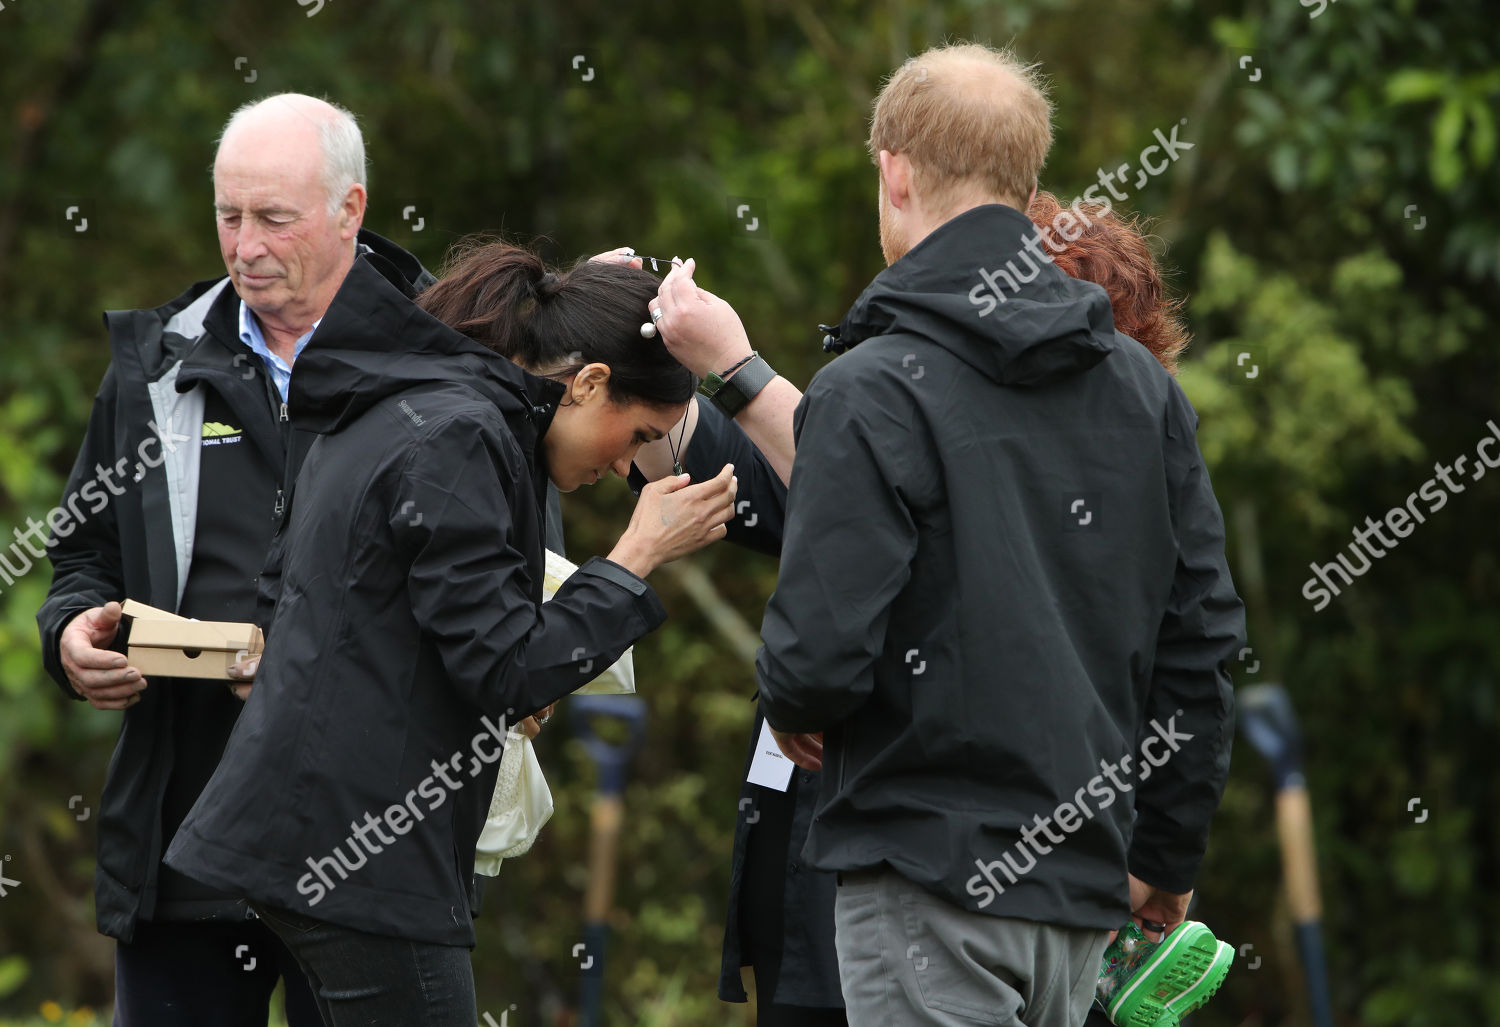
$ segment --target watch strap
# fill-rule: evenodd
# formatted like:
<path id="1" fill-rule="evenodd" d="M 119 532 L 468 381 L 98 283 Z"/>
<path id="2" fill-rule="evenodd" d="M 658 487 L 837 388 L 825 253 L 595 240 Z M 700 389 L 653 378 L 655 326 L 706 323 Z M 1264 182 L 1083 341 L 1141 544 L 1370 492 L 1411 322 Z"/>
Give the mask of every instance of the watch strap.
<path id="1" fill-rule="evenodd" d="M 727 380 L 715 373 L 705 379 L 700 391 L 729 418 L 735 417 L 778 373 L 757 353 L 732 372 L 733 376 Z"/>

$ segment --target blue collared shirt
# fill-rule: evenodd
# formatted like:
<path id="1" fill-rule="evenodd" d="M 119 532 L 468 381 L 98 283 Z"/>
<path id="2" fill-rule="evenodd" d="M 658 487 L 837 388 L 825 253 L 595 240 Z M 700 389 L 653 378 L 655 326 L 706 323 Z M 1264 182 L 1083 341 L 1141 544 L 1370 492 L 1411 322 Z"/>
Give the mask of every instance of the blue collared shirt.
<path id="1" fill-rule="evenodd" d="M 288 397 L 292 366 L 268 349 L 258 322 L 242 299 L 239 306 L 240 340 L 261 357 L 284 403 Z M 312 329 L 297 340 L 294 347 L 293 362 L 299 357 L 322 318 L 315 321 Z"/>

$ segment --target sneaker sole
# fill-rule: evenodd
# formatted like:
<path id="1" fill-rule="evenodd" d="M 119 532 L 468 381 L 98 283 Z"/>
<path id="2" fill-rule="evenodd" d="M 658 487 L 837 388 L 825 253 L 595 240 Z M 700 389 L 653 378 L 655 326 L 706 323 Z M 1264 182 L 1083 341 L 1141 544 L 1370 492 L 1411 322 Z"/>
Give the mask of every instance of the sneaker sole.
<path id="1" fill-rule="evenodd" d="M 1234 956 L 1234 948 L 1227 943 L 1221 941 L 1217 943 L 1217 950 L 1211 963 L 1194 985 L 1177 998 L 1167 1002 L 1167 1007 L 1179 1018 L 1200 1008 L 1216 993 L 1225 981 Z"/>
<path id="2" fill-rule="evenodd" d="M 1190 922 L 1181 926 L 1134 975 L 1129 985 L 1110 1004 L 1106 1011 L 1111 1022 L 1121 1027 L 1177 1027 L 1180 1017 L 1202 1006 L 1222 985 L 1233 957 L 1233 948 L 1216 940 L 1202 923 Z"/>

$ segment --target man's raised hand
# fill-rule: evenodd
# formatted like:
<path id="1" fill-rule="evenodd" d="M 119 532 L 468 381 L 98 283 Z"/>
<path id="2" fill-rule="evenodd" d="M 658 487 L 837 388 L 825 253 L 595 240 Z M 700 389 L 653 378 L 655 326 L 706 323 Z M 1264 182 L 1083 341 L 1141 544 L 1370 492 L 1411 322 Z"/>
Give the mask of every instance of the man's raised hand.
<path id="1" fill-rule="evenodd" d="M 670 270 L 660 285 L 657 299 L 648 304 L 649 309 L 662 311 L 662 317 L 656 323 L 662 339 L 672 357 L 701 379 L 711 372 L 723 372 L 751 353 L 752 349 L 741 319 L 727 301 L 696 286 L 693 275 L 697 267 L 692 258 Z"/>
<path id="2" fill-rule="evenodd" d="M 643 267 L 643 259 L 635 253 L 634 249 L 630 247 L 617 247 L 617 248 L 597 254 L 589 258 L 589 262 L 595 262 L 621 264 L 639 269 Z"/>

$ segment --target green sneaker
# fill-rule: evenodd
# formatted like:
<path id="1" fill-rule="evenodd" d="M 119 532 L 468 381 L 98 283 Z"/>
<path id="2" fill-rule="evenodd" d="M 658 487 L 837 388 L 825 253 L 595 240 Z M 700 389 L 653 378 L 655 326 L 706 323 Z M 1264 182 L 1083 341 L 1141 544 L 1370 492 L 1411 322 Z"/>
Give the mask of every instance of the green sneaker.
<path id="1" fill-rule="evenodd" d="M 1102 958 L 1097 996 L 1111 1022 L 1120 1027 L 1176 1027 L 1180 1018 L 1204 1005 L 1223 983 L 1235 952 L 1228 944 L 1217 941 L 1203 923 L 1186 921 L 1160 943 L 1148 941 L 1133 919 L 1123 927 Z"/>

